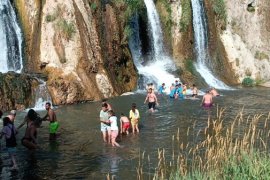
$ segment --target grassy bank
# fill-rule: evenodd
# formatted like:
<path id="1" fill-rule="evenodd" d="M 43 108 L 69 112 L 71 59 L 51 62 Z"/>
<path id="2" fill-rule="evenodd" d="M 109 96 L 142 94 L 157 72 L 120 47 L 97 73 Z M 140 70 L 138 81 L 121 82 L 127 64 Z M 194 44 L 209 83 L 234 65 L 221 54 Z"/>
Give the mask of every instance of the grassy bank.
<path id="1" fill-rule="evenodd" d="M 269 179 L 270 162 L 270 158 L 267 153 L 269 144 L 268 146 L 269 131 L 268 122 L 270 114 L 266 115 L 245 115 L 242 110 L 237 114 L 235 118 L 229 121 L 225 120 L 231 124 L 224 125 L 224 121 L 226 114 L 226 109 L 222 108 L 217 110 L 217 114 L 215 116 L 208 119 L 208 126 L 198 131 L 195 129 L 196 123 L 188 129 L 185 137 L 180 137 L 179 130 L 172 138 L 172 149 L 171 153 L 165 152 L 165 149 L 159 149 L 157 156 L 158 160 L 156 165 L 155 172 L 151 175 L 151 179 Z M 144 179 L 143 177 L 150 176 L 144 173 L 144 164 L 150 164 L 142 153 L 137 170 L 138 179 Z"/>

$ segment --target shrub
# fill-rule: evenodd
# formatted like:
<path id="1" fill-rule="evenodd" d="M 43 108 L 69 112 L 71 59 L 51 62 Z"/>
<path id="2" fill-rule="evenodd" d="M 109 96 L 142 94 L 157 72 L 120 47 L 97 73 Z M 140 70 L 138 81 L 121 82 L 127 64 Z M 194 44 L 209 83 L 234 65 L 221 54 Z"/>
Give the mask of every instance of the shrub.
<path id="1" fill-rule="evenodd" d="M 50 14 L 46 16 L 46 22 L 52 22 L 57 18 L 53 13 L 53 15 Z"/>
<path id="2" fill-rule="evenodd" d="M 195 66 L 194 68 L 193 61 L 191 59 L 187 59 L 186 61 L 185 59 L 185 67 L 187 70 L 188 71 L 193 75 L 194 75 L 195 71 Z"/>
<path id="3" fill-rule="evenodd" d="M 255 56 L 256 59 L 261 60 L 265 59 L 269 60 L 269 56 L 263 52 L 256 51 Z"/>
<path id="4" fill-rule="evenodd" d="M 76 31 L 74 24 L 72 22 L 68 22 L 64 19 L 60 19 L 57 23 L 56 25 L 57 27 L 61 32 L 67 40 L 70 40 L 73 36 Z"/>
<path id="5" fill-rule="evenodd" d="M 242 82 L 243 87 L 244 86 L 249 86 L 247 87 L 254 86 L 254 80 L 250 77 L 245 77 Z"/>
<path id="6" fill-rule="evenodd" d="M 183 0 L 181 1 L 182 5 L 182 11 L 180 23 L 180 31 L 182 32 L 186 32 L 191 22 L 191 1 L 189 0 Z"/>
<path id="7" fill-rule="evenodd" d="M 212 8 L 217 18 L 219 26 L 223 29 L 226 29 L 227 19 L 227 15 L 226 8 L 224 0 L 211 0 L 212 4 Z"/>

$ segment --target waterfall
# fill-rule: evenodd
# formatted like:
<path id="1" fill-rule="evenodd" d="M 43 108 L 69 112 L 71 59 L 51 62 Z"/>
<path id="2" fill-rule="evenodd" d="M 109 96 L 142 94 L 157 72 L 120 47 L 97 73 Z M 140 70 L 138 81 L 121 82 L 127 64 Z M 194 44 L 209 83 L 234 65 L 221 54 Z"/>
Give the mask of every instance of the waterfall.
<path id="1" fill-rule="evenodd" d="M 141 49 L 141 43 L 139 33 L 139 28 L 138 17 L 136 14 L 131 21 L 130 25 L 133 32 L 129 40 L 129 46 L 131 50 L 132 56 L 135 64 L 141 77 L 138 84 L 139 89 L 143 89 L 147 83 L 154 83 L 156 87 L 164 83 L 165 83 L 168 88 L 176 79 L 172 72 L 176 70 L 175 64 L 171 58 L 165 54 L 163 44 L 163 37 L 159 17 L 154 4 L 153 0 L 144 0 L 147 9 L 148 23 L 151 42 L 152 48 L 151 57 L 148 61 L 147 58 L 142 56 Z"/>
<path id="2" fill-rule="evenodd" d="M 35 104 L 33 109 L 38 110 L 44 110 L 45 108 L 45 107 L 46 102 L 52 102 L 51 98 L 49 94 L 47 86 L 45 81 L 44 81 L 40 79 L 36 79 L 38 80 L 40 84 L 39 85 L 35 91 Z"/>
<path id="3" fill-rule="evenodd" d="M 228 86 L 214 76 L 211 71 L 207 66 L 207 62 L 210 62 L 210 58 L 208 52 L 208 40 L 207 33 L 208 35 L 206 20 L 205 14 L 203 6 L 203 1 L 201 0 L 191 0 L 192 6 L 193 18 L 194 36 L 195 42 L 195 46 L 197 61 L 195 64 L 196 69 L 204 79 L 209 86 L 214 87 L 218 89 L 231 89 Z"/>
<path id="4" fill-rule="evenodd" d="M 16 19 L 16 15 L 11 4 L 9 0 L 1 0 L 0 3 L 0 72 L 4 73 L 10 71 L 14 71 L 18 73 L 20 73 L 23 67 L 22 62 L 22 34 Z"/>

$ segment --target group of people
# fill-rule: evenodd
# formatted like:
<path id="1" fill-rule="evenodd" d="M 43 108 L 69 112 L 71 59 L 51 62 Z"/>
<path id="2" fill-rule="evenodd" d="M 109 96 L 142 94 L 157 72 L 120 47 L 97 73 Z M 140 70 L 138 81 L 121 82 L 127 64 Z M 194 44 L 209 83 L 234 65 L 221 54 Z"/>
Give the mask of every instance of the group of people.
<path id="1" fill-rule="evenodd" d="M 47 112 L 45 116 L 42 119 L 37 112 L 32 109 L 29 110 L 22 123 L 16 128 L 14 124 L 15 119 L 16 115 L 16 110 L 14 110 L 10 111 L 9 115 L 3 118 L 3 126 L 0 137 L 1 139 L 4 135 L 6 142 L 6 148 L 9 155 L 11 159 L 13 164 L 12 169 L 18 169 L 18 167 L 16 161 L 16 148 L 17 144 L 16 135 L 17 135 L 20 128 L 21 128 L 26 124 L 27 126 L 25 130 L 25 134 L 21 140 L 21 144 L 30 150 L 34 150 L 38 148 L 37 141 L 37 130 L 41 125 L 42 121 L 48 121 L 50 122 L 49 127 L 50 134 L 49 139 L 51 140 L 55 140 L 56 138 L 56 133 L 59 126 L 59 124 L 57 121 L 56 115 L 54 111 L 52 110 L 50 101 L 45 104 L 45 108 Z M 0 117 L 1 119 L 3 114 L 0 110 Z"/>
<path id="2" fill-rule="evenodd" d="M 183 83 L 182 85 L 178 80 L 174 80 L 176 81 L 170 86 L 169 93 L 169 97 L 173 99 L 187 99 L 189 98 L 196 99 L 198 95 L 198 89 L 196 85 L 194 84 L 190 87 L 192 94 L 190 95 L 187 94 L 187 84 Z M 212 87 L 208 90 L 207 90 L 203 97 L 201 105 L 202 106 L 206 108 L 212 107 L 213 105 L 213 97 L 219 96 L 219 94 L 215 88 L 213 87 Z M 145 102 L 148 98 L 149 100 L 149 108 L 152 112 L 155 108 L 155 103 L 157 103 L 157 99 L 155 95 L 153 82 L 147 85 L 147 89 L 146 87 L 148 93 Z M 159 86 L 158 90 L 158 94 L 161 95 L 165 94 L 166 87 L 164 82 Z"/>
<path id="3" fill-rule="evenodd" d="M 120 147 L 120 146 L 116 141 L 116 139 L 119 133 L 119 130 L 117 122 L 117 117 L 114 112 L 111 105 L 105 100 L 103 100 L 102 103 L 102 108 L 100 112 L 100 120 L 101 130 L 103 137 L 103 141 L 107 143 L 111 143 L 113 147 L 114 146 Z M 132 132 L 135 133 L 135 132 L 139 133 L 139 127 L 138 127 L 140 116 L 139 110 L 136 108 L 136 104 L 132 103 L 130 112 L 129 113 L 129 117 L 128 117 L 123 113 L 121 113 L 120 122 L 120 133 L 123 134 L 129 134 L 129 130 L 131 126 Z"/>

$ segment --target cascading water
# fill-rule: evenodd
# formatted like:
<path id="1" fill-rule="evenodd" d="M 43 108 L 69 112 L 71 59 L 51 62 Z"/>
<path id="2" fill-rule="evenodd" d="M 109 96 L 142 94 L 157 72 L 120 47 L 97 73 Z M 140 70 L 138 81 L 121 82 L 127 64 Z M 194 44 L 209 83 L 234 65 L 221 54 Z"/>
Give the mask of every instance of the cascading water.
<path id="1" fill-rule="evenodd" d="M 38 87 L 35 91 L 35 104 L 33 109 L 38 110 L 44 110 L 46 102 L 52 102 L 51 98 L 48 92 L 48 88 L 47 87 L 46 82 L 40 79 L 37 79 L 39 82 L 40 83 Z"/>
<path id="2" fill-rule="evenodd" d="M 156 85 L 160 85 L 163 83 L 165 83 L 167 87 L 176 79 L 172 72 L 176 70 L 175 64 L 174 64 L 172 59 L 165 54 L 163 46 L 163 37 L 159 17 L 154 4 L 153 0 L 144 0 L 146 6 L 150 32 L 151 34 L 151 44 L 152 46 L 151 59 L 145 62 L 145 57 L 142 57 L 140 40 L 139 33 L 139 28 L 138 19 L 136 15 L 131 22 L 131 28 L 133 29 L 133 33 L 129 40 L 129 44 L 133 58 L 135 64 L 137 68 L 139 73 L 142 77 L 142 82 L 139 82 L 139 88 L 143 86 L 148 83 L 153 83 Z"/>
<path id="3" fill-rule="evenodd" d="M 196 69 L 204 79 L 208 85 L 209 85 L 218 89 L 230 89 L 230 87 L 229 87 L 221 81 L 219 80 L 215 77 L 207 66 L 207 61 L 209 61 L 208 46 L 208 39 L 207 35 L 208 31 L 207 30 L 206 19 L 204 10 L 203 5 L 203 1 L 201 0 L 191 0 L 192 5 L 193 17 L 194 36 L 195 40 L 195 47 L 197 59 L 197 63 L 196 61 L 195 66 Z"/>
<path id="4" fill-rule="evenodd" d="M 10 71 L 14 71 L 20 73 L 23 67 L 22 62 L 22 34 L 16 19 L 16 15 L 11 4 L 9 0 L 1 0 L 0 3 L 0 72 L 4 73 Z"/>

